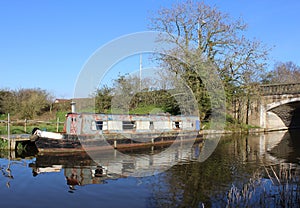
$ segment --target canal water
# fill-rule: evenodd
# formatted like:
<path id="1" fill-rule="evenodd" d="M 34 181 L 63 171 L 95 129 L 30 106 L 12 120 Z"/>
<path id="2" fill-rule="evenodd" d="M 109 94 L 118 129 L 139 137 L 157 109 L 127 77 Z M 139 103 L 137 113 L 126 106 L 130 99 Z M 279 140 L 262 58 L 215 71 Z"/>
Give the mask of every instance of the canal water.
<path id="1" fill-rule="evenodd" d="M 40 154 L 33 151 L 14 153 L 1 152 L 0 161 L 0 207 L 7 207 L 159 207 L 300 207 L 300 131 L 281 131 L 247 136 L 235 135 L 222 136 L 216 148 L 209 158 L 199 163 L 199 156 L 205 145 L 196 143 L 191 150 L 186 150 L 184 145 L 178 145 L 176 150 L 168 152 L 161 148 L 150 149 L 121 153 L 132 156 L 131 159 L 118 156 L 119 152 L 113 152 L 109 155 L 69 154 Z M 154 174 L 144 174 L 149 170 Z M 174 165 L 170 166 L 173 161 Z"/>

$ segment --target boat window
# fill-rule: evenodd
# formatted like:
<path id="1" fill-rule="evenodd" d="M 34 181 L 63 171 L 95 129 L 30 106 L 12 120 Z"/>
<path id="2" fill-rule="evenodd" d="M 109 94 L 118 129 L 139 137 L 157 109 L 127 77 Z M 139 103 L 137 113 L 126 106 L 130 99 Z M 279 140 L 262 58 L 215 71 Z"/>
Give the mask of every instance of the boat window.
<path id="1" fill-rule="evenodd" d="M 180 121 L 177 121 L 173 122 L 173 127 L 177 129 L 180 129 L 181 127 L 181 122 Z"/>
<path id="2" fill-rule="evenodd" d="M 135 121 L 123 121 L 123 130 L 131 130 L 136 128 L 136 124 Z"/>
<path id="3" fill-rule="evenodd" d="M 153 130 L 154 129 L 154 125 L 153 121 L 150 121 L 149 129 Z"/>
<path id="4" fill-rule="evenodd" d="M 103 128 L 103 121 L 96 121 L 96 129 L 98 130 L 102 130 Z"/>
<path id="5" fill-rule="evenodd" d="M 129 160 L 127 161 L 123 161 L 122 164 L 122 172 L 131 172 L 136 168 L 134 162 L 133 162 Z"/>
<path id="6" fill-rule="evenodd" d="M 98 130 L 102 130 L 103 128 L 103 121 L 92 121 L 92 125 L 91 123 L 92 127 L 93 132 L 94 131 Z"/>

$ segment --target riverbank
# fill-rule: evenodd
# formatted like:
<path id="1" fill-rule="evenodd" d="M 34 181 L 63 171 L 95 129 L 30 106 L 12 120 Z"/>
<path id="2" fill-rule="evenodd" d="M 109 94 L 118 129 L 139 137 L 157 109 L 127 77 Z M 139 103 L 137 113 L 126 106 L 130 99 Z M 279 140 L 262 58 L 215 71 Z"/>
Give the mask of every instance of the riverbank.
<path id="1" fill-rule="evenodd" d="M 10 146 L 8 146 L 8 135 L 0 135 L 0 149 L 11 149 L 13 150 L 22 148 L 23 150 L 30 140 L 30 135 L 32 134 L 28 134 L 24 133 L 26 134 L 11 134 L 10 137 Z M 201 137 L 208 135 L 220 135 L 239 134 L 254 134 L 268 132 L 273 131 L 277 131 L 288 130 L 286 129 L 274 129 L 266 131 L 265 129 L 257 128 L 246 129 L 224 130 L 212 130 L 208 129 L 199 131 L 199 136 Z"/>
<path id="2" fill-rule="evenodd" d="M 268 128 L 270 129 L 256 127 L 242 128 L 237 128 L 218 130 L 212 130 L 208 129 L 200 130 L 200 134 L 204 135 L 213 134 L 251 134 L 262 133 L 278 131 L 286 131 L 292 129 L 300 129 L 300 126 L 296 128 L 290 128 L 286 127 L 282 128 Z"/>
<path id="3" fill-rule="evenodd" d="M 226 130 L 200 130 L 200 135 L 218 134 L 225 134 L 223 135 L 232 134 L 249 134 L 262 133 L 270 131 L 265 129 L 259 128 L 252 128 L 250 129 L 242 129 Z M 280 131 L 284 129 L 279 129 L 276 131 Z M 271 131 L 275 131 L 277 130 L 273 130 Z M 287 130 L 286 128 L 285 130 Z"/>

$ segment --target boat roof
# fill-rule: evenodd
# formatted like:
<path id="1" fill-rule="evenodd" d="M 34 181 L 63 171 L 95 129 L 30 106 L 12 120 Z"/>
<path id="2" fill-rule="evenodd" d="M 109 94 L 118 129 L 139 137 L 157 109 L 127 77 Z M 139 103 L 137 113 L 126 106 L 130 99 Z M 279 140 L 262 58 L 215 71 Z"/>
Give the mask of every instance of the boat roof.
<path id="1" fill-rule="evenodd" d="M 73 113 L 71 112 L 66 115 L 86 115 L 103 116 L 126 116 L 143 117 L 150 117 L 148 116 L 155 117 L 196 117 L 198 118 L 200 116 L 194 115 L 172 115 L 168 113 L 149 114 L 112 114 L 96 113 L 89 112 Z"/>

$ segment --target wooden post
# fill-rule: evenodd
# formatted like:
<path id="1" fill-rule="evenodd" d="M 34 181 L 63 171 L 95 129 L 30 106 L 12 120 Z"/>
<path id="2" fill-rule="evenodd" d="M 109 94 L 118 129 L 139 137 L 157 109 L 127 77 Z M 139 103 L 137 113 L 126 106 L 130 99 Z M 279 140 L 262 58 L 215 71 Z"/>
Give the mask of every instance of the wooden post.
<path id="1" fill-rule="evenodd" d="M 24 133 L 27 133 L 27 119 L 25 119 L 24 122 Z"/>
<path id="2" fill-rule="evenodd" d="M 59 130 L 59 116 L 57 119 L 56 132 L 60 131 Z"/>
<path id="3" fill-rule="evenodd" d="M 8 144 L 8 150 L 10 150 L 10 115 L 8 112 L 8 116 L 7 120 L 8 118 L 7 127 L 7 132 L 8 138 L 7 136 Z"/>
<path id="4" fill-rule="evenodd" d="M 16 148 L 16 140 L 13 138 L 14 139 L 10 139 L 10 150 L 15 150 Z"/>

